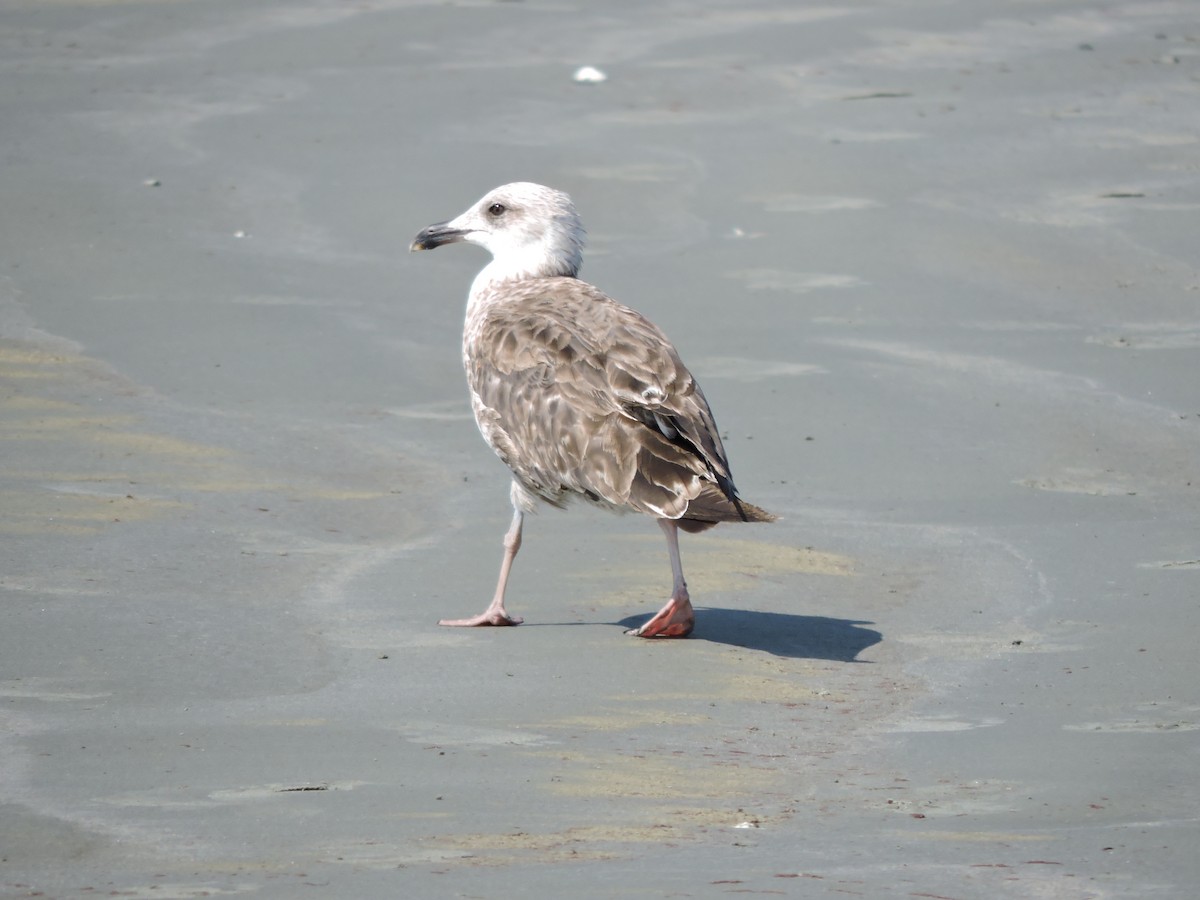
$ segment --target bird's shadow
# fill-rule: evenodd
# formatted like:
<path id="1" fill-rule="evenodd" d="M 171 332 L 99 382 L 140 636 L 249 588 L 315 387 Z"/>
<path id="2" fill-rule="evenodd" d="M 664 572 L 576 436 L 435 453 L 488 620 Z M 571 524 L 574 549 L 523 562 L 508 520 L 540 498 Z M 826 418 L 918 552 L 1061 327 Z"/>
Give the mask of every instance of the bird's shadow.
<path id="1" fill-rule="evenodd" d="M 860 653 L 882 640 L 882 633 L 862 626 L 874 624 L 867 621 L 710 607 L 696 607 L 696 627 L 689 639 L 765 651 L 781 657 L 856 662 Z M 627 617 L 616 623 L 627 629 L 638 627 L 650 617 L 643 615 Z"/>

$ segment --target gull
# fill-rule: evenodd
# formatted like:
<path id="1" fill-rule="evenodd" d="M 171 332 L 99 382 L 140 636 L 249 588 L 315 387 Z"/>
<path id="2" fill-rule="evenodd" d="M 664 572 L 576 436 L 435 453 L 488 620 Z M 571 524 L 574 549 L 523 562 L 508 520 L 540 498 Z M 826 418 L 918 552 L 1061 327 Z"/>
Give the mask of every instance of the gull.
<path id="1" fill-rule="evenodd" d="M 721 522 L 769 522 L 776 516 L 738 497 L 715 421 L 702 391 L 665 334 L 649 320 L 578 278 L 586 232 L 567 193 L 522 181 L 493 189 L 459 217 L 424 228 L 411 242 L 412 252 L 463 241 L 484 247 L 493 257 L 471 284 L 465 317 L 463 356 L 475 420 L 485 440 L 512 471 L 511 500 L 513 511 L 494 597 L 484 612 L 472 618 L 440 620 L 443 626 L 518 625 L 524 620 L 509 614 L 504 604 L 508 576 L 521 544 L 524 516 L 542 502 L 561 508 L 574 497 L 616 511 L 635 511 L 655 516 L 666 538 L 673 579 L 672 596 L 651 619 L 627 633 L 643 637 L 685 637 L 693 630 L 695 618 L 681 564 L 677 531 L 701 532 Z"/>

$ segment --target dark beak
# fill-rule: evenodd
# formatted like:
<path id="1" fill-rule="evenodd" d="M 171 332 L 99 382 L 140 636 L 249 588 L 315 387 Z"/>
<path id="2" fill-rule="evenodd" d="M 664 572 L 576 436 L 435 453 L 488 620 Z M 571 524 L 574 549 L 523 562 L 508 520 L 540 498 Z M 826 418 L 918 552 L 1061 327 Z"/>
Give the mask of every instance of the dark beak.
<path id="1" fill-rule="evenodd" d="M 415 237 L 410 245 L 410 251 L 426 250 L 433 249 L 446 244 L 462 241 L 467 233 L 462 230 L 448 227 L 448 223 L 439 223 L 428 227 L 423 230 Z"/>

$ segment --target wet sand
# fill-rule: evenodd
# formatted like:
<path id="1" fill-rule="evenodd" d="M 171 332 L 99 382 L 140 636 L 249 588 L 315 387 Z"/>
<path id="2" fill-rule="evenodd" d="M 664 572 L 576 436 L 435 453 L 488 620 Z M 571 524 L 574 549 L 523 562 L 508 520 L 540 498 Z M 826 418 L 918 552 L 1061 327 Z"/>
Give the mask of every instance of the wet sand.
<path id="1" fill-rule="evenodd" d="M 649 8 L 631 3 L 17 2 L 0 13 L 0 240 L 0 896 L 470 897 L 550 896 L 1186 897 L 1199 877 L 1200 677 L 1200 271 L 1200 15 L 1191 3 L 868 2 L 808 8 L 777 2 Z M 687 642 L 636 641 L 621 632 L 659 607 L 671 583 L 661 536 L 650 520 L 548 510 L 529 521 L 509 594 L 520 629 L 441 630 L 437 618 L 478 612 L 491 594 L 508 517 L 506 472 L 474 431 L 458 356 L 463 303 L 484 254 L 473 247 L 407 255 L 411 235 L 509 180 L 536 180 L 571 192 L 591 234 L 583 276 L 664 326 L 706 389 L 744 496 L 784 517 L 773 526 L 724 527 L 682 544 L 699 627 Z M 601 84 L 571 80 L 583 64 L 605 72 Z"/>

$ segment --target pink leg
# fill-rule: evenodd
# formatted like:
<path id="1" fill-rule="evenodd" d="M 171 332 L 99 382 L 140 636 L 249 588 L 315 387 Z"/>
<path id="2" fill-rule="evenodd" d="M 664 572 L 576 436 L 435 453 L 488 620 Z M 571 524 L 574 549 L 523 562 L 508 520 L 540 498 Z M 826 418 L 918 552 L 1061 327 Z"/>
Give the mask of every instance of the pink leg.
<path id="1" fill-rule="evenodd" d="M 694 628 L 694 616 L 682 570 L 678 540 L 678 528 L 674 520 L 660 518 L 658 522 L 666 537 L 673 575 L 673 589 L 671 597 L 658 613 L 640 627 L 626 632 L 628 634 L 645 637 L 686 637 Z"/>
<path id="2" fill-rule="evenodd" d="M 510 616 L 504 606 L 504 593 L 512 564 L 521 545 L 523 514 L 519 508 L 514 508 L 514 515 L 510 528 L 504 537 L 504 553 L 497 586 L 492 601 L 483 613 L 470 618 L 440 620 L 438 625 L 455 627 L 474 626 L 514 626 L 523 623 L 523 618 Z"/>

